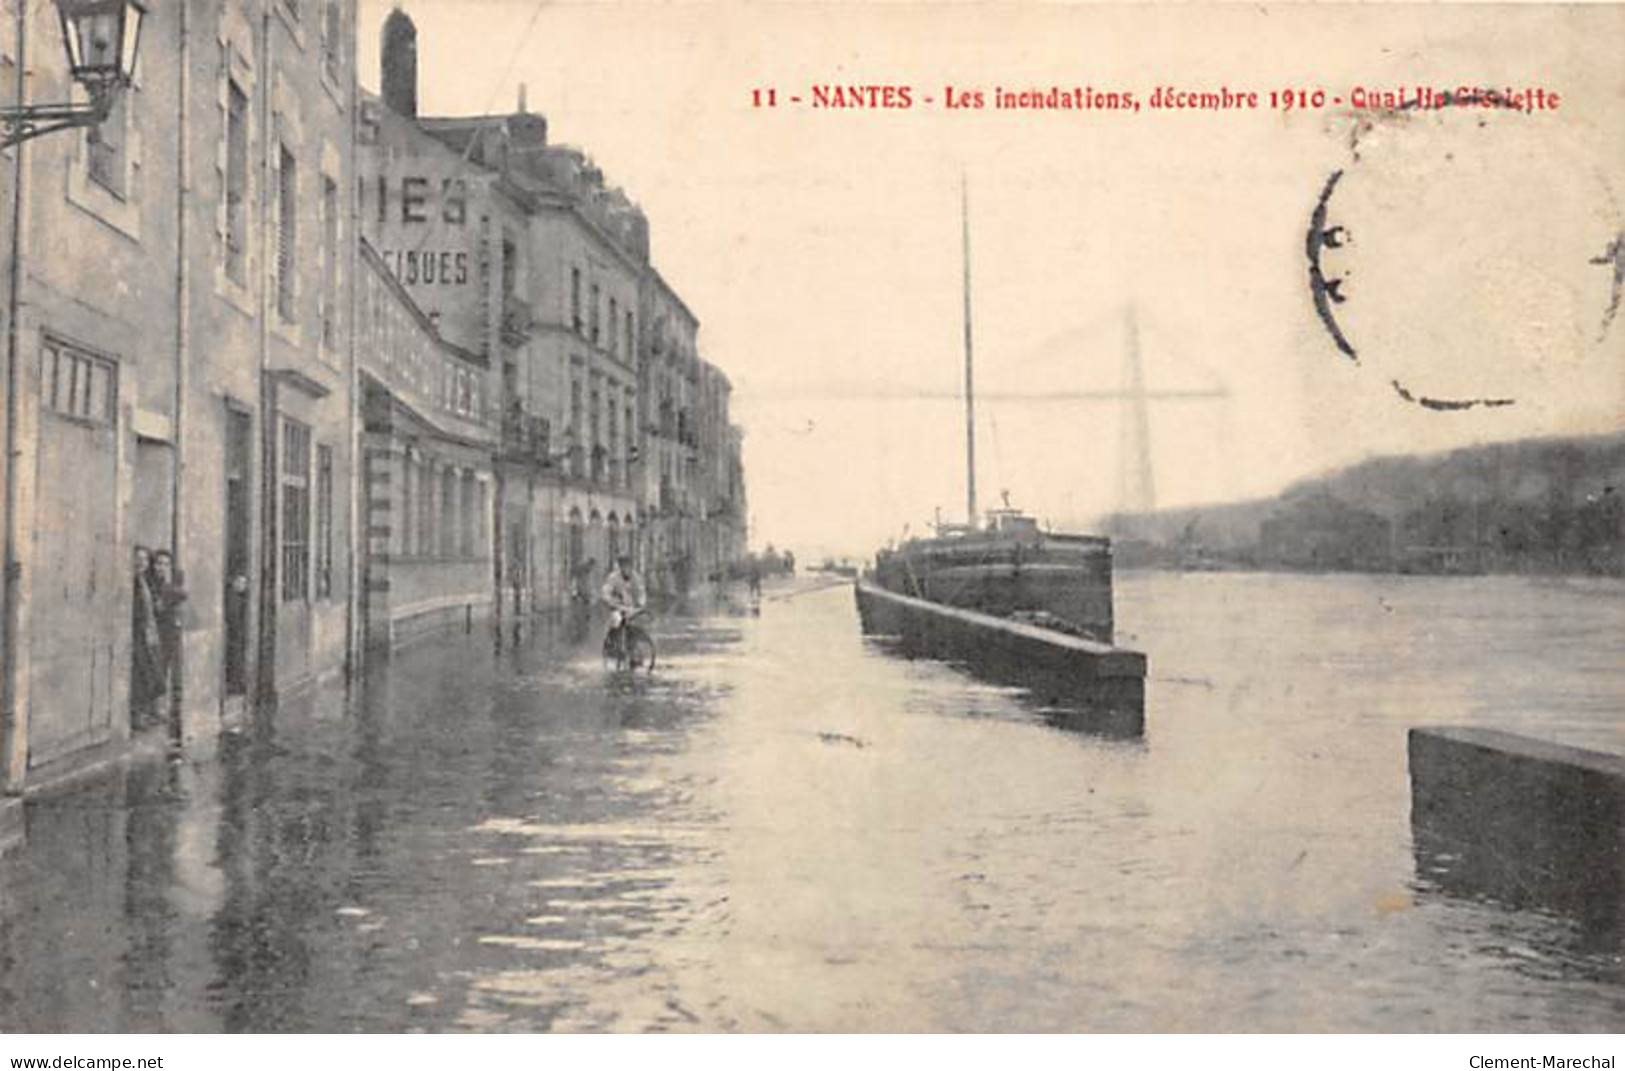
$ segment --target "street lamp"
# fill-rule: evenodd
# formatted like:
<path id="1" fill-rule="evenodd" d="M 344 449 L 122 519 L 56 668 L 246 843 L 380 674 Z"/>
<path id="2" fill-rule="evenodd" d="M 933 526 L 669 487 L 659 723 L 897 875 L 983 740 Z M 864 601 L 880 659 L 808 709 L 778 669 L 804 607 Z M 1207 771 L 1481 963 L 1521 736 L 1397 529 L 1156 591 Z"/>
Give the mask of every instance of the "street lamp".
<path id="1" fill-rule="evenodd" d="M 0 149 L 8 148 L 25 140 L 58 130 L 100 124 L 110 112 L 117 93 L 132 83 L 145 11 L 137 0 L 56 0 L 70 76 L 89 93 L 89 103 L 32 105 L 0 108 Z"/>

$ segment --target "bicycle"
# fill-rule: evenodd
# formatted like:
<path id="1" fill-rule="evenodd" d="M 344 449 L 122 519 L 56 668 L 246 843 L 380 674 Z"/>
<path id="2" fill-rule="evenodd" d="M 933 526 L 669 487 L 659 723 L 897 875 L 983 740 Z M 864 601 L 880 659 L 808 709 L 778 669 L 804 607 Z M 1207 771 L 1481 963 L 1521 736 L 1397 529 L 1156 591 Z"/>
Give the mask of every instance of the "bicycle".
<path id="1" fill-rule="evenodd" d="M 648 611 L 642 607 L 623 616 L 622 624 L 617 628 L 611 628 L 604 639 L 603 654 L 606 668 L 613 671 L 636 670 L 641 669 L 652 672 L 656 659 L 656 648 L 653 640 L 647 631 L 634 623 L 635 619 L 647 615 Z"/>

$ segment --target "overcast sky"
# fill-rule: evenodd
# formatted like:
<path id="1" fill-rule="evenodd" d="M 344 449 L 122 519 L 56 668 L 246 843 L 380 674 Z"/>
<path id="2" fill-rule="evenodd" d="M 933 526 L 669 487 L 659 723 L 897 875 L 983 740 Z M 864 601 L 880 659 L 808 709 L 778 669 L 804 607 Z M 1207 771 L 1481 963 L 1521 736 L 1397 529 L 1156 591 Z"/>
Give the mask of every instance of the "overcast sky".
<path id="1" fill-rule="evenodd" d="M 1007 488 L 1014 502 L 1060 525 L 1085 525 L 1122 502 L 1123 406 L 1112 400 L 1031 400 L 1033 393 L 1112 392 L 1124 384 L 1128 307 L 1134 307 L 1148 388 L 1223 392 L 1224 397 L 1148 403 L 1156 503 L 1177 505 L 1272 493 L 1294 479 L 1376 454 L 1525 436 L 1618 429 L 1625 406 L 1625 322 L 1603 331 L 1613 268 L 1590 264 L 1619 232 L 1625 195 L 1625 8 L 1135 8 L 884 5 L 541 4 L 476 0 L 404 3 L 419 27 L 420 104 L 427 115 L 511 111 L 522 81 L 555 141 L 582 146 L 649 214 L 656 264 L 701 318 L 701 351 L 734 381 L 734 419 L 744 426 L 753 539 L 814 553 L 865 553 L 904 527 L 964 512 L 959 181 L 969 184 L 982 502 Z M 1549 86 L 1563 95 L 1559 111 L 1536 115 L 1496 110 L 1412 112 L 1356 132 L 1346 102 L 1352 89 L 1417 85 Z M 1078 86 L 1136 93 L 1139 113 L 952 112 L 940 107 L 946 88 Z M 1304 231 L 1324 183 L 1343 168 L 1330 213 L 1355 239 L 1325 259 L 1349 300 L 1333 308 L 1361 361 L 1341 356 L 1316 318 L 1307 283 Z M 1322 87 L 1345 106 L 1298 112 L 1171 113 L 1145 105 L 1159 84 L 1185 89 Z M 892 112 L 829 112 L 787 102 L 826 82 L 911 85 L 916 107 Z M 361 3 L 362 82 L 377 87 L 377 34 L 390 2 Z M 1437 413 L 1399 398 L 1394 379 L 1416 396 L 1516 398 L 1514 406 Z M 752 109 L 752 88 L 778 88 L 778 109 Z"/>

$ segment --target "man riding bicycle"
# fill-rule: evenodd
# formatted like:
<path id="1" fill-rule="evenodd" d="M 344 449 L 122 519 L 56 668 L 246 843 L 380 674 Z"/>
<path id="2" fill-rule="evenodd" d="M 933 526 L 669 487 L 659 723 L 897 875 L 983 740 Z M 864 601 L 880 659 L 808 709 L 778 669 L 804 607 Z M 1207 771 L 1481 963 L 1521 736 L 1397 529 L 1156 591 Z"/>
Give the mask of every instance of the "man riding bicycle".
<path id="1" fill-rule="evenodd" d="M 610 625 L 612 633 L 616 632 L 637 612 L 645 608 L 646 598 L 643 580 L 633 567 L 631 555 L 620 555 L 617 560 L 616 567 L 610 571 L 600 590 L 600 599 L 611 611 Z"/>

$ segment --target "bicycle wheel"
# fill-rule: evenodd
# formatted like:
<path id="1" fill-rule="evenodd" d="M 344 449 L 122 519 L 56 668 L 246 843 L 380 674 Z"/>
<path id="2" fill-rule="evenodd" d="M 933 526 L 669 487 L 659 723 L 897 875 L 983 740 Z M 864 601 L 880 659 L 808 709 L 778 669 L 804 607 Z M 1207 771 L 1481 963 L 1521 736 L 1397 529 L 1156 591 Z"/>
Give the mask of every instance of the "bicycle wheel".
<path id="1" fill-rule="evenodd" d="M 634 625 L 627 627 L 627 640 L 625 648 L 627 669 L 653 671 L 656 659 L 656 650 L 653 640 L 645 630 Z"/>
<path id="2" fill-rule="evenodd" d="M 616 630 L 611 630 L 604 639 L 602 651 L 605 668 L 612 671 L 626 668 L 626 652 L 621 643 L 621 634 Z"/>

